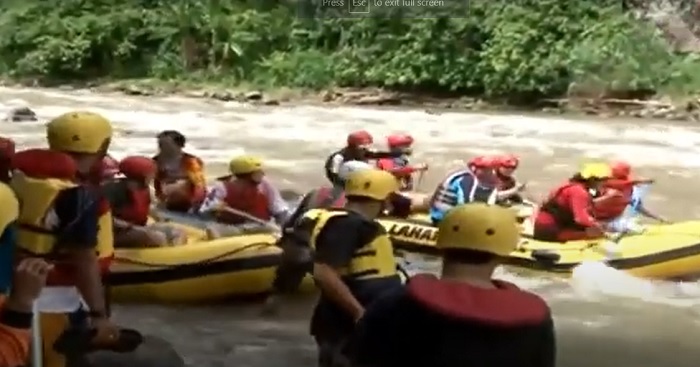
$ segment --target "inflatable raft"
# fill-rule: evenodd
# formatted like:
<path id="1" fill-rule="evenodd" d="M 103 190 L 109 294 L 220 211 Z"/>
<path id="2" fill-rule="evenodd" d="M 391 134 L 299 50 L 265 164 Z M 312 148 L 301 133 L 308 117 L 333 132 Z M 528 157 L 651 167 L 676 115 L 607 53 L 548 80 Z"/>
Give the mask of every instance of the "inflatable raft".
<path id="1" fill-rule="evenodd" d="M 271 288 L 275 269 L 280 260 L 281 250 L 275 246 L 276 238 L 273 234 L 250 234 L 211 240 L 206 240 L 205 232 L 195 229 L 182 226 L 188 230 L 189 240 L 187 245 L 169 247 L 136 249 L 117 249 L 108 282 L 112 299 L 117 302 L 174 303 L 199 303 L 220 301 L 238 297 L 262 294 L 268 292 Z M 304 283 L 311 286 L 310 279 Z"/>
<path id="2" fill-rule="evenodd" d="M 591 261 L 605 261 L 613 267 L 641 277 L 659 279 L 693 279 L 700 276 L 700 221 L 689 221 L 666 225 L 649 225 L 643 234 L 623 236 L 616 245 L 606 239 L 583 241 L 574 241 L 563 244 L 537 241 L 532 239 L 530 225 L 526 220 L 523 224 L 523 239 L 518 251 L 513 252 L 507 261 L 511 265 L 550 273 L 569 274 L 579 263 Z M 416 215 L 406 219 L 397 219 L 387 218 L 380 221 L 385 227 L 394 241 L 395 247 L 400 250 L 426 254 L 436 254 L 435 244 L 437 229 L 429 223 L 425 215 Z"/>

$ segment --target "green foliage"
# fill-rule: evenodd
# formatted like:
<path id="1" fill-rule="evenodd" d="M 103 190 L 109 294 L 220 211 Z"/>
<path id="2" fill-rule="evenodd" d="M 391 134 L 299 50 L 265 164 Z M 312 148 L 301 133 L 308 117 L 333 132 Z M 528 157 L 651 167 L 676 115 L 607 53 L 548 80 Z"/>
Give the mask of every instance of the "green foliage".
<path id="1" fill-rule="evenodd" d="M 104 0 L 67 0 L 53 2 L 31 0 L 24 2 L 10 1 L 0 17 L 0 72 L 16 77 L 30 77 L 48 81 L 99 78 L 153 78 L 174 79 L 200 77 L 235 83 L 249 82 L 271 86 L 318 88 L 330 86 L 379 86 L 408 90 L 470 93 L 528 101 L 542 97 L 563 95 L 575 83 L 598 91 L 660 90 L 683 94 L 696 92 L 700 84 L 700 60 L 692 56 L 679 56 L 670 51 L 652 27 L 623 13 L 617 0 L 586 1 L 580 0 L 473 0 L 469 2 L 445 0 L 445 7 L 428 10 L 400 8 L 373 10 L 370 16 L 351 18 L 341 10 L 321 7 L 319 0 L 124 0 L 118 4 Z"/>

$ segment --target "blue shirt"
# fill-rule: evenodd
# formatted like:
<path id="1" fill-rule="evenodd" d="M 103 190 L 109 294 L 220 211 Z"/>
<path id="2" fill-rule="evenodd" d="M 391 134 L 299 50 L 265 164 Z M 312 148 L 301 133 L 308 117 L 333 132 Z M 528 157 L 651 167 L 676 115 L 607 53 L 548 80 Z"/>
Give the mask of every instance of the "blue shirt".
<path id="1" fill-rule="evenodd" d="M 17 236 L 17 230 L 15 224 L 12 223 L 6 227 L 0 236 L 0 294 L 7 294 L 12 283 L 12 276 L 14 269 L 14 261 Z"/>

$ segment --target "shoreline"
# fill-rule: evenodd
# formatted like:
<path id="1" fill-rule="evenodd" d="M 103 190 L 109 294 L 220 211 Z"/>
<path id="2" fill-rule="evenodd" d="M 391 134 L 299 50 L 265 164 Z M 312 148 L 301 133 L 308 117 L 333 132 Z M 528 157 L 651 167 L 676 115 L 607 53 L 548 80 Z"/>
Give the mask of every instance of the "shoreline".
<path id="1" fill-rule="evenodd" d="M 91 90 L 97 93 L 116 93 L 128 96 L 165 96 L 174 95 L 197 99 L 208 99 L 226 102 L 238 102 L 261 106 L 286 106 L 302 104 L 334 106 L 375 107 L 403 107 L 424 109 L 427 114 L 438 114 L 449 111 L 460 112 L 530 113 L 554 116 L 583 117 L 589 116 L 604 119 L 613 119 L 622 118 L 643 120 L 648 119 L 693 122 L 700 122 L 700 98 L 673 99 L 668 97 L 645 100 L 633 99 L 578 97 L 551 99 L 544 99 L 531 106 L 515 105 L 468 96 L 437 96 L 424 93 L 402 92 L 378 88 L 329 88 L 322 90 L 308 90 L 293 88 L 259 88 L 248 85 L 228 87 L 206 82 L 150 79 L 138 79 L 130 80 L 53 83 L 40 83 L 35 80 L 16 80 L 4 78 L 0 80 L 0 86 L 12 88 L 43 88 L 69 91 L 81 89 Z"/>

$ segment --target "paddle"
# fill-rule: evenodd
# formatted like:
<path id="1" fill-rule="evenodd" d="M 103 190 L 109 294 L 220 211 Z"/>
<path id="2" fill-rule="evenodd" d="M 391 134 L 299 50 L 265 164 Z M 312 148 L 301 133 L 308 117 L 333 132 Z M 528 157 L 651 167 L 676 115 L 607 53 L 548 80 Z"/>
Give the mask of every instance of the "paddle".
<path id="1" fill-rule="evenodd" d="M 32 314 L 33 312 L 32 321 L 31 334 L 32 338 L 31 347 L 31 356 L 32 367 L 43 367 L 43 349 L 41 327 L 40 312 L 37 301 L 34 301 L 32 308 Z"/>
<path id="2" fill-rule="evenodd" d="M 282 234 L 282 229 L 277 225 L 261 219 L 243 211 L 239 210 L 227 206 L 220 209 L 222 210 L 242 217 L 243 217 L 255 223 L 260 224 L 272 230 L 278 234 Z"/>

